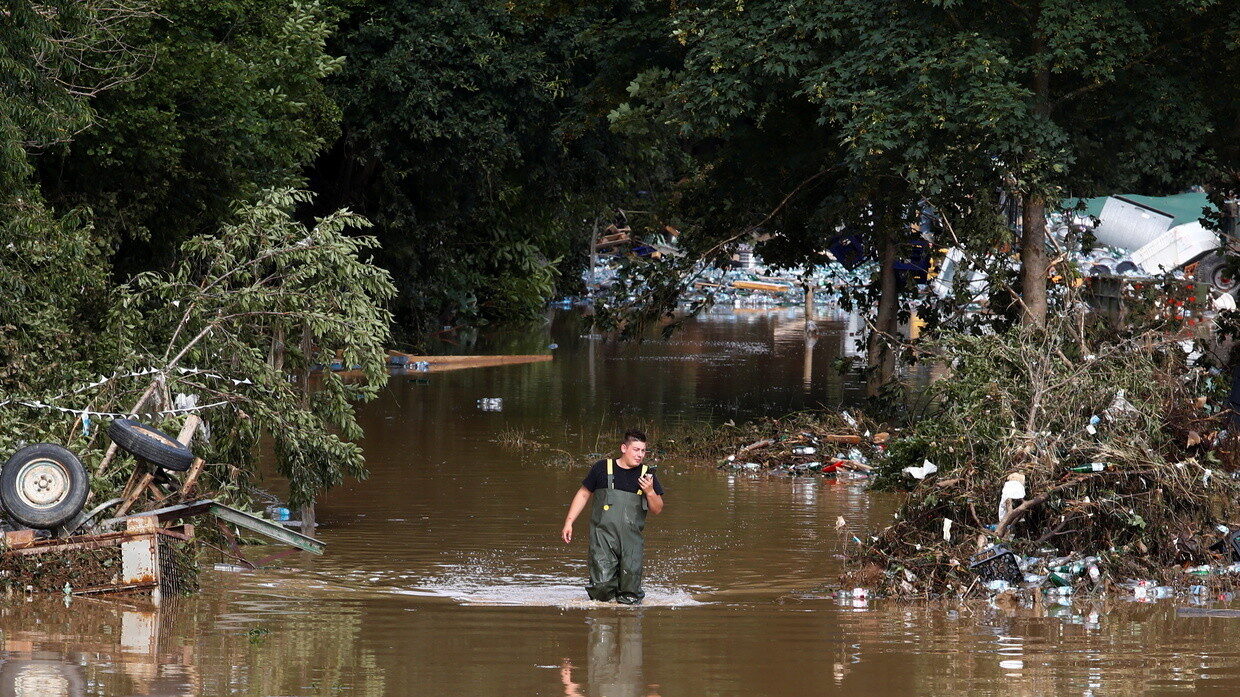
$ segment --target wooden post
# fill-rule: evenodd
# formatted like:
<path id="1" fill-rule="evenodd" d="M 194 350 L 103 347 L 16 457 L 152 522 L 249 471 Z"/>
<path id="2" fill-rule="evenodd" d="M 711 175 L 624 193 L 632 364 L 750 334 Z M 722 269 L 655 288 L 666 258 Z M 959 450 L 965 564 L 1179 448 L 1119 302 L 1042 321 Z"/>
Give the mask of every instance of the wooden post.
<path id="1" fill-rule="evenodd" d="M 301 512 L 301 533 L 308 536 L 314 536 L 316 525 L 315 504 L 312 502 L 302 507 Z"/>
<path id="2" fill-rule="evenodd" d="M 315 513 L 313 501 L 301 509 L 302 533 L 308 536 L 313 536 L 315 528 Z M 301 405 L 303 409 L 308 409 L 310 400 L 310 387 L 309 382 L 310 372 L 307 364 L 307 368 L 303 373 L 301 379 Z M 309 357 L 312 345 L 312 337 L 310 328 L 308 324 L 303 327 L 301 345 L 303 356 Z"/>
<path id="3" fill-rule="evenodd" d="M 804 298 L 805 328 L 808 332 L 813 328 L 814 316 L 814 295 L 815 289 L 812 281 L 806 281 L 805 285 Z"/>
<path id="4" fill-rule="evenodd" d="M 597 262 L 597 253 L 596 244 L 598 236 L 598 217 L 596 216 L 594 220 L 588 248 L 589 252 L 587 283 L 587 297 L 593 297 L 596 282 L 595 273 L 595 269 Z"/>
<path id="5" fill-rule="evenodd" d="M 193 490 L 205 464 L 203 458 L 196 458 L 189 469 L 181 487 L 180 494 L 183 499 L 188 497 L 189 493 Z"/>

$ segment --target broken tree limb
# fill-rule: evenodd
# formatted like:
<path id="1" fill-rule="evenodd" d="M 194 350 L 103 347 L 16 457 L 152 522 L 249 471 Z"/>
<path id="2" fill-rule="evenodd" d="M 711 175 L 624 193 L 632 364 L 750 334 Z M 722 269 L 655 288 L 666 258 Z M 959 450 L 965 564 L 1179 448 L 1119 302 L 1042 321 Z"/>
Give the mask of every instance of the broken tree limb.
<path id="1" fill-rule="evenodd" d="M 762 439 L 741 448 L 737 451 L 737 455 L 745 454 L 754 450 L 769 446 L 775 443 L 775 439 Z"/>
<path id="2" fill-rule="evenodd" d="M 1013 508 L 995 530 L 996 537 L 1002 538 L 1010 527 L 1021 518 L 1030 510 L 1048 500 L 1050 496 L 1059 491 L 1079 484 L 1097 477 L 1101 473 L 1095 473 L 1072 479 L 1055 486 Z"/>

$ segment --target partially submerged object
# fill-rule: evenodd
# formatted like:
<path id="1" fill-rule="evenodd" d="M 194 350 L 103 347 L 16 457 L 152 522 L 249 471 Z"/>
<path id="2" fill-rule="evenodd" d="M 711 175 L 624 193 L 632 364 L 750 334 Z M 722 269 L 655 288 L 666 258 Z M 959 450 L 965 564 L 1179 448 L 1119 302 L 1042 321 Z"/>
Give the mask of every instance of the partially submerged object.
<path id="1" fill-rule="evenodd" d="M 4 551 L 0 555 L 0 572 L 11 591 L 42 592 L 88 595 L 115 593 L 149 594 L 155 602 L 167 594 L 179 594 L 196 589 L 196 575 L 189 546 L 194 534 L 192 525 L 161 527 L 152 516 L 136 516 L 117 531 L 57 538 L 37 539 L 32 529 L 4 533 Z"/>
<path id="2" fill-rule="evenodd" d="M 423 356 L 403 353 L 389 350 L 389 364 L 395 367 L 410 366 L 419 366 L 419 372 L 446 372 L 455 370 L 535 363 L 551 361 L 554 357 L 550 354 L 512 355 L 463 355 L 441 356 Z"/>
<path id="3" fill-rule="evenodd" d="M 66 594 L 149 593 L 156 602 L 163 593 L 182 593 L 197 587 L 193 525 L 182 521 L 204 515 L 213 517 L 230 545 L 233 556 L 253 568 L 240 554 L 231 525 L 268 538 L 273 541 L 316 554 L 323 554 L 324 542 L 287 528 L 283 525 L 209 499 L 178 503 L 139 513 L 127 514 L 146 492 L 156 504 L 174 497 L 184 500 L 192 491 L 204 464 L 187 445 L 201 421 L 192 415 L 176 439 L 151 426 L 127 419 L 117 419 L 107 429 L 115 444 L 138 458 L 138 464 L 121 495 L 81 513 L 90 487 L 85 471 L 75 456 L 60 446 L 45 443 L 25 448 L 13 456 L 0 474 L 0 496 L 11 519 L 40 530 L 57 532 L 57 536 L 40 537 L 34 528 L 5 533 L 0 554 L 0 583 L 11 591 L 62 592 Z M 111 509 L 116 515 L 101 522 L 97 519 Z M 166 470 L 186 473 L 180 481 Z"/>
<path id="4" fill-rule="evenodd" d="M 108 519 L 101 523 L 101 527 L 108 528 L 140 518 L 153 518 L 161 524 L 205 515 L 209 515 L 266 537 L 274 541 L 316 554 L 323 554 L 326 544 L 317 539 L 289 529 L 283 525 L 209 499 L 205 499 L 189 503 L 179 504 L 147 512 Z"/>
<path id="5" fill-rule="evenodd" d="M 89 527 L 90 533 L 58 538 L 37 539 L 33 529 L 4 533 L 4 550 L 0 554 L 0 575 L 9 582 L 10 589 L 32 592 L 62 592 L 68 594 L 150 594 L 156 602 L 162 595 L 183 593 L 197 588 L 193 546 L 195 526 L 182 521 L 201 516 L 211 516 L 221 523 L 234 525 L 283 544 L 316 554 L 323 554 L 325 543 L 276 523 L 212 500 L 207 499 L 109 519 Z M 245 562 L 234 545 L 233 555 Z"/>

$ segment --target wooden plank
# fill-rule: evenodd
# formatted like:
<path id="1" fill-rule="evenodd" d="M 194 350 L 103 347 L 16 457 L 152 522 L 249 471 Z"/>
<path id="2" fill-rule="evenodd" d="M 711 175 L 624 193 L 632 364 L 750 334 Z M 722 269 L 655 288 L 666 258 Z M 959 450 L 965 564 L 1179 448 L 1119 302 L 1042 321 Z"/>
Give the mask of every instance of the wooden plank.
<path id="1" fill-rule="evenodd" d="M 739 289 L 748 290 L 763 291 L 775 293 L 786 293 L 791 291 L 792 287 L 781 284 L 755 281 L 732 281 L 730 285 L 734 288 Z"/>
<path id="2" fill-rule="evenodd" d="M 34 542 L 34 530 L 29 529 L 4 532 L 4 547 L 11 548 L 27 546 Z"/>
<path id="3" fill-rule="evenodd" d="M 393 351 L 388 351 L 388 356 L 403 356 L 411 363 L 424 362 L 429 363 L 433 367 L 437 364 L 449 364 L 462 363 L 502 365 L 549 361 L 553 359 L 552 354 L 504 355 L 416 355 Z"/>
<path id="4" fill-rule="evenodd" d="M 180 489 L 180 494 L 183 499 L 188 497 L 189 492 L 191 492 L 203 470 L 205 461 L 201 458 L 196 458 L 188 471 Z"/>
<path id="5" fill-rule="evenodd" d="M 190 414 L 176 439 L 178 441 L 186 445 L 189 445 L 194 434 L 201 424 L 203 419 L 195 414 Z"/>
<path id="6" fill-rule="evenodd" d="M 82 536 L 75 538 L 68 538 L 69 541 L 55 540 L 56 544 L 41 545 L 36 543 L 23 548 L 8 550 L 8 554 L 17 554 L 25 556 L 46 553 L 59 553 L 76 550 L 95 549 L 119 545 L 136 536 L 131 533 L 113 533 L 99 536 Z"/>
<path id="7" fill-rule="evenodd" d="M 529 364 L 550 361 L 550 356 L 546 359 L 538 360 L 507 362 L 487 362 L 469 363 L 465 362 L 455 363 L 431 364 L 426 372 L 433 373 L 440 373 L 461 370 L 496 367 L 512 365 Z"/>
<path id="8" fill-rule="evenodd" d="M 117 510 L 117 516 L 124 516 L 135 503 L 140 495 L 153 480 L 154 478 L 153 474 L 149 472 L 145 472 L 141 477 L 131 493 L 127 494 L 124 501 Z"/>

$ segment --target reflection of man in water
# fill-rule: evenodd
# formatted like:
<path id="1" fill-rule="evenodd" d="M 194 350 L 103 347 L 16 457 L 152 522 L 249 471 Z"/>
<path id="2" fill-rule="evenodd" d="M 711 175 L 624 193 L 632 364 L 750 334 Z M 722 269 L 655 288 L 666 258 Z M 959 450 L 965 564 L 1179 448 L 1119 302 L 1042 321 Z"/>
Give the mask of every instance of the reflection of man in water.
<path id="1" fill-rule="evenodd" d="M 588 694 L 593 697 L 658 697 L 658 685 L 646 686 L 644 682 L 641 616 L 600 616 L 586 618 L 590 627 L 587 670 Z M 582 697 L 580 685 L 573 680 L 571 663 L 566 660 L 560 671 L 566 697 Z"/>
<path id="2" fill-rule="evenodd" d="M 645 595 L 641 587 L 644 550 L 643 532 L 647 511 L 657 514 L 663 510 L 663 489 L 656 476 L 642 463 L 646 454 L 646 435 L 640 431 L 630 430 L 625 432 L 620 448 L 621 458 L 601 460 L 594 464 L 571 502 L 562 530 L 562 539 L 566 544 L 572 541 L 574 523 L 590 499 L 594 497 L 589 534 L 589 565 L 590 583 L 585 589 L 593 600 L 608 601 L 613 599 L 626 604 L 638 604 Z"/>

